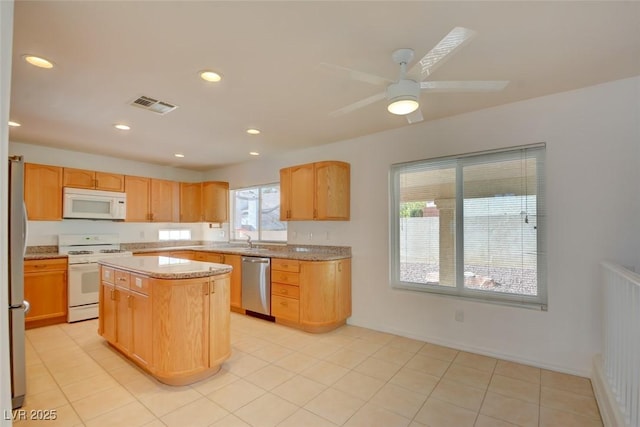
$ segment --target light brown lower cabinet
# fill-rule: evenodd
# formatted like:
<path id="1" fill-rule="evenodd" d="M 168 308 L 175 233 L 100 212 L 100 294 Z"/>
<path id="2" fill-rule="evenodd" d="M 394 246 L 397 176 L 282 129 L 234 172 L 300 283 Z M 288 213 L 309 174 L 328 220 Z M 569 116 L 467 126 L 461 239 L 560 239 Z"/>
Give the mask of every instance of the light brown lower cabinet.
<path id="1" fill-rule="evenodd" d="M 231 273 L 230 284 L 230 305 L 232 311 L 244 314 L 241 304 L 241 283 L 242 279 L 241 272 L 242 264 L 241 259 L 242 259 L 241 255 L 206 252 L 207 251 L 196 251 L 193 259 L 199 261 L 217 263 L 231 265 L 233 269 Z"/>
<path id="2" fill-rule="evenodd" d="M 101 266 L 101 279 L 99 333 L 112 345 L 160 381 L 172 385 L 186 385 L 210 376 L 219 370 L 221 363 L 230 356 L 229 274 L 220 275 L 207 278 L 172 280 L 151 278 Z M 118 280 L 128 276 L 128 280 Z"/>
<path id="3" fill-rule="evenodd" d="M 56 258 L 55 259 L 29 260 L 24 261 L 24 299 L 30 303 L 30 310 L 25 316 L 25 325 L 26 329 L 59 323 L 67 322 L 68 301 L 67 292 L 67 258 Z"/>
<path id="4" fill-rule="evenodd" d="M 309 332 L 318 333 L 330 331 L 346 323 L 346 319 L 351 315 L 351 264 L 350 259 L 346 259 L 327 261 L 301 261 L 286 259 L 272 259 L 272 315 L 276 318 L 276 322 L 299 328 Z"/>

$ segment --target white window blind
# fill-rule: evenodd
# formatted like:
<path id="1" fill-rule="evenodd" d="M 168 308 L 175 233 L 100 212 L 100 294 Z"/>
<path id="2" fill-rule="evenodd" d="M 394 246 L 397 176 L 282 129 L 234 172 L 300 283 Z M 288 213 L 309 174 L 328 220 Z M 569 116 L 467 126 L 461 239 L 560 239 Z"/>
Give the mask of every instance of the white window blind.
<path id="1" fill-rule="evenodd" d="M 393 165 L 391 169 L 391 283 L 394 287 L 432 292 L 468 298 L 547 309 L 546 268 L 544 233 L 544 144 Z"/>

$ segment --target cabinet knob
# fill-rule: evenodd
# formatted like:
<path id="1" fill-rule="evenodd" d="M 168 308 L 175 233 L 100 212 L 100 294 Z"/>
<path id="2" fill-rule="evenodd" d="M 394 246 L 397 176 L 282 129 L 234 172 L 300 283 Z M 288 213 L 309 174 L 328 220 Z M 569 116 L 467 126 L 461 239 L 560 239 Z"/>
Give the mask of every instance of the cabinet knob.
<path id="1" fill-rule="evenodd" d="M 285 301 L 281 301 L 280 304 L 281 306 L 286 307 L 288 306 L 288 303 Z"/>

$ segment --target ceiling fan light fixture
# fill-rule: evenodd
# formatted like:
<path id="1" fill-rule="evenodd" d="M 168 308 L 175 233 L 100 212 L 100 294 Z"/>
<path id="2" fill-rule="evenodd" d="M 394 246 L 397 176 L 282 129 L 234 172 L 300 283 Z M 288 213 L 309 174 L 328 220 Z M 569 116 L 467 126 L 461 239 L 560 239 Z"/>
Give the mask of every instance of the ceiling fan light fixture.
<path id="1" fill-rule="evenodd" d="M 390 113 L 398 115 L 406 115 L 413 112 L 419 108 L 418 98 L 420 90 L 420 84 L 414 80 L 402 79 L 395 83 L 390 84 L 387 89 L 387 98 L 389 102 L 387 108 Z"/>
<path id="2" fill-rule="evenodd" d="M 399 99 L 394 101 L 389 104 L 387 108 L 390 113 L 397 115 L 405 115 L 409 114 L 413 112 L 419 108 L 419 104 L 416 99 L 410 98 L 412 97 L 407 97 L 407 99 Z"/>

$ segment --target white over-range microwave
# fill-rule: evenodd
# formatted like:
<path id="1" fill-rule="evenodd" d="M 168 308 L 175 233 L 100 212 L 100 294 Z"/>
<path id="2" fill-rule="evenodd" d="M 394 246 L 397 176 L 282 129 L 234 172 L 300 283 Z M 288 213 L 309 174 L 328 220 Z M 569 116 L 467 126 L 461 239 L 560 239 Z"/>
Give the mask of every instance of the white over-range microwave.
<path id="1" fill-rule="evenodd" d="M 63 195 L 63 218 L 76 219 L 89 219 L 112 220 L 117 221 L 126 219 L 126 193 L 65 187 Z"/>

